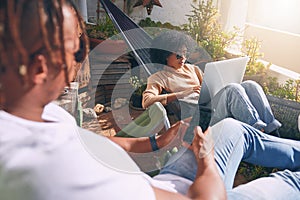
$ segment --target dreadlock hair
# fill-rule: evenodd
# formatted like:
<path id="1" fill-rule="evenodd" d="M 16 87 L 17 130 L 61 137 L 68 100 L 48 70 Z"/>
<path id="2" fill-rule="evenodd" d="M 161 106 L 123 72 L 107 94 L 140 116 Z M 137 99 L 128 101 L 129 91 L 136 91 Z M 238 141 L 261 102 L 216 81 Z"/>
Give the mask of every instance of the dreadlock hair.
<path id="1" fill-rule="evenodd" d="M 49 57 L 49 62 L 54 66 L 66 68 L 66 77 L 68 77 L 65 54 L 63 28 L 63 21 L 64 19 L 62 9 L 63 5 L 67 5 L 74 9 L 81 30 L 84 31 L 84 23 L 72 1 L 68 0 L 0 0 L 0 76 L 5 72 L 7 67 L 13 67 L 19 74 L 23 81 L 26 80 L 27 74 L 27 68 L 35 55 L 42 52 Z M 80 37 L 80 55 L 76 54 L 76 61 L 79 61 L 78 57 L 82 59 L 86 57 L 89 48 L 88 45 L 88 38 L 85 32 Z M 57 63 L 57 51 L 61 56 L 61 63 Z"/>

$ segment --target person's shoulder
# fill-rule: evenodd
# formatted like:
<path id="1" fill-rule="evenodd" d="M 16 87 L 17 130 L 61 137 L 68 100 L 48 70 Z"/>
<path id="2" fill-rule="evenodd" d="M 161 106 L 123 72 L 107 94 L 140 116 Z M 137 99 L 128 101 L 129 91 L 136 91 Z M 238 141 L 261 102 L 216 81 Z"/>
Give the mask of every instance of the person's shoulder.
<path id="1" fill-rule="evenodd" d="M 15 148 L 10 151 L 6 151 L 6 160 L 1 160 L 5 168 L 0 169 L 0 179 L 3 174 L 10 181 L 16 181 L 15 176 L 7 172 L 12 171 L 22 174 L 26 169 L 26 176 L 31 177 L 30 179 L 18 179 L 18 186 L 23 187 L 30 185 L 30 194 L 33 197 L 24 199 L 40 199 L 35 196 L 41 194 L 47 199 L 81 199 L 82 195 L 80 188 L 75 186 L 85 185 L 85 198 L 90 199 L 96 199 L 97 196 L 100 199 L 135 199 L 135 195 L 139 199 L 143 199 L 142 194 L 149 196 L 147 199 L 154 199 L 154 195 L 149 183 L 140 172 L 126 170 L 122 170 L 126 164 L 123 158 L 124 154 L 111 142 L 106 138 L 84 130 L 85 140 L 95 141 L 94 145 L 81 142 L 76 139 L 69 140 L 63 142 L 57 138 L 43 138 L 44 145 L 35 143 L 28 148 Z M 5 164 L 12 161 L 14 160 L 14 167 Z M 31 141 L 27 140 L 23 140 L 23 147 Z M 135 193 L 136 187 L 141 187 L 138 193 Z M 63 188 L 75 188 L 72 192 Z M 54 194 L 46 192 L 51 190 L 58 192 Z M 58 135 L 65 134 L 63 129 Z M 46 190 L 39 191 L 41 186 Z M 4 154 L 7 148 L 4 148 L 2 152 Z M 47 172 L 51 171 L 51 177 Z M 33 184 L 39 180 L 39 184 Z M 114 192 L 117 187 L 118 193 Z M 91 153 L 91 149 L 96 150 Z M 110 191 L 105 193 L 100 191 Z M 52 143 L 49 147 L 48 143 Z M 0 186 L 0 190 L 4 188 Z"/>
<path id="2" fill-rule="evenodd" d="M 161 70 L 156 72 L 149 76 L 151 77 L 160 76 L 161 74 L 165 74 L 166 72 L 166 70 L 164 69 Z"/>
<path id="3" fill-rule="evenodd" d="M 163 81 L 165 78 L 166 77 L 168 77 L 168 72 L 164 70 L 160 70 L 162 71 L 159 71 L 153 74 L 148 77 L 148 81 L 152 81 L 159 82 Z"/>
<path id="4" fill-rule="evenodd" d="M 0 135 L 1 133 L 0 140 L 0 144 L 1 142 L 1 135 L 2 137 L 3 138 L 8 137 L 10 138 L 15 136 L 15 134 L 19 134 L 20 132 L 24 131 L 23 127 L 20 125 L 18 124 L 22 124 L 26 122 L 28 120 L 23 120 L 23 119 L 6 112 L 2 110 L 0 110 L 0 125 L 1 123 L 0 130 Z M 6 125 L 3 125 L 4 124 Z"/>

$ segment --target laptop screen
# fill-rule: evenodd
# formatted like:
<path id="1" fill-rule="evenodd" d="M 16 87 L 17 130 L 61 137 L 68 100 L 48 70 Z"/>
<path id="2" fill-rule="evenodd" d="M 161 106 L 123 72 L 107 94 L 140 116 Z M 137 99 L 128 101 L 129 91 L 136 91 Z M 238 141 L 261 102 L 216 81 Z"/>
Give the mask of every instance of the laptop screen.
<path id="1" fill-rule="evenodd" d="M 231 83 L 241 83 L 245 72 L 247 62 L 248 62 L 249 58 L 247 57 L 238 57 L 240 58 L 235 58 L 226 60 L 211 62 L 206 64 L 204 72 L 204 76 L 200 94 L 199 103 L 201 105 L 209 103 L 212 97 L 213 97 L 223 88 L 227 85 Z"/>

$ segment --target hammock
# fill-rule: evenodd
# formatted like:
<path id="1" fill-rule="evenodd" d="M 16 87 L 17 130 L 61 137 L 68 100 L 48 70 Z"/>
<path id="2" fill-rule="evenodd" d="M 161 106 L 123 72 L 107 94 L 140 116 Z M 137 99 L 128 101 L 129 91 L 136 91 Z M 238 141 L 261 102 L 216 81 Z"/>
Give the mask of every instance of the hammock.
<path id="1" fill-rule="evenodd" d="M 149 48 L 151 45 L 152 40 L 151 36 L 146 33 L 144 29 L 139 26 L 129 17 L 124 13 L 114 4 L 109 0 L 99 0 L 107 14 L 109 16 L 116 28 L 120 33 L 123 38 L 132 51 L 135 58 L 138 64 L 142 66 L 147 74 L 149 76 L 155 72 L 156 72 L 155 68 L 149 68 L 146 64 L 150 65 L 151 61 L 149 52 Z"/>
<path id="2" fill-rule="evenodd" d="M 112 21 L 116 28 L 121 34 L 123 38 L 131 49 L 138 64 L 142 66 L 146 72 L 148 76 L 149 76 L 158 70 L 154 67 L 148 68 L 151 64 L 151 60 L 149 51 L 149 47 L 151 47 L 152 40 L 151 36 L 146 33 L 144 29 L 136 24 L 133 20 L 124 13 L 114 4 L 109 0 L 99 0 L 105 11 Z M 201 107 L 202 112 L 200 113 L 206 112 L 211 113 L 210 108 L 204 106 L 203 108 Z M 179 113 L 178 109 L 170 108 L 166 109 L 175 113 Z M 206 121 L 206 125 L 210 120 L 210 116 L 208 116 Z M 204 117 L 201 118 L 204 120 Z"/>
<path id="3" fill-rule="evenodd" d="M 150 56 L 149 49 L 152 43 L 152 38 L 143 28 L 138 25 L 128 16 L 113 3 L 109 0 L 99 0 L 102 6 L 112 21 L 115 27 L 120 33 L 123 38 L 132 51 L 136 60 L 138 64 L 142 66 L 146 72 L 146 73 L 149 76 L 159 70 L 154 66 L 152 64 Z M 206 63 L 211 61 L 211 57 L 206 51 L 199 49 L 201 54 L 198 60 L 190 60 L 186 62 L 192 63 L 196 65 L 203 71 Z"/>

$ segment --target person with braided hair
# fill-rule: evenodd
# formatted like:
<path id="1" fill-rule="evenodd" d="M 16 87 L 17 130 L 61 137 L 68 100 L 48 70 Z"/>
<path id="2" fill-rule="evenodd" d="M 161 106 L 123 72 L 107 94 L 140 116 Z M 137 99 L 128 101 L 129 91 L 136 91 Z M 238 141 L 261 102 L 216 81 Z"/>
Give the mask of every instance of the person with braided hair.
<path id="1" fill-rule="evenodd" d="M 173 126 L 163 135 L 154 139 L 144 138 L 123 138 L 99 136 L 77 126 L 74 118 L 64 110 L 51 102 L 57 98 L 74 77 L 74 65 L 87 56 L 88 43 L 85 33 L 80 36 L 77 27 L 78 23 L 83 31 L 84 26 L 76 8 L 70 0 L 0 0 L 0 81 L 1 89 L 0 134 L 0 199 L 44 200 L 115 199 L 249 199 L 299 199 L 300 183 L 300 146 L 298 141 L 285 140 L 267 135 L 247 125 L 232 119 L 223 120 L 203 133 L 200 127 L 196 126 L 194 130 L 195 136 L 191 146 L 180 148 L 179 152 L 171 157 L 168 164 L 161 170 L 160 174 L 152 178 L 140 171 L 139 168 L 124 150 L 130 152 L 145 153 L 161 149 L 177 140 L 181 143 L 188 126 L 188 120 L 179 122 Z M 252 182 L 236 189 L 232 189 L 233 179 L 241 159 L 252 163 L 288 169 L 277 173 L 270 177 Z M 92 144 L 93 153 L 83 144 Z"/>
<path id="2" fill-rule="evenodd" d="M 0 199 L 73 199 L 156 199 L 161 199 L 168 194 L 172 198 L 185 198 L 184 196 L 167 190 L 159 189 L 151 179 L 140 171 L 137 166 L 133 164 L 134 172 L 115 169 L 102 162 L 97 162 L 84 148 L 78 137 L 79 131 L 83 132 L 76 124 L 74 119 L 66 111 L 50 102 L 57 98 L 74 77 L 76 62 L 80 62 L 80 58 L 84 59 L 87 55 L 88 41 L 84 32 L 80 37 L 77 27 L 79 23 L 80 30 L 84 30 L 83 22 L 72 2 L 68 0 L 1 0 L 0 9 L 0 67 L 1 71 L 0 78 L 2 99 L 1 104 L 3 109 L 0 113 Z M 112 160 L 127 158 L 129 164 L 134 163 L 123 151 L 107 138 L 98 136 L 95 140 L 108 145 L 107 154 L 119 151 L 118 156 Z M 138 139 L 140 145 L 136 145 L 135 141 L 120 138 L 121 144 L 129 150 L 135 150 L 135 146 L 139 147 L 138 151 L 151 150 L 149 138 Z M 169 142 L 168 136 L 177 135 L 176 132 L 183 123 L 178 123 L 161 139 L 156 140 L 160 148 L 164 139 Z M 214 165 L 203 174 L 211 174 L 217 181 L 219 176 Z M 220 187 L 220 193 L 212 196 L 225 196 L 224 189 L 221 178 L 214 187 Z M 207 157 L 196 159 L 206 168 L 206 162 L 210 162 Z M 198 195 L 198 188 L 192 189 L 190 195 Z M 203 180 L 208 179 L 204 176 L 197 179 L 196 185 Z M 194 149 L 200 148 L 200 135 L 197 143 Z M 117 188 L 120 192 L 114 192 Z M 116 137 L 113 141 L 118 142 Z"/>

